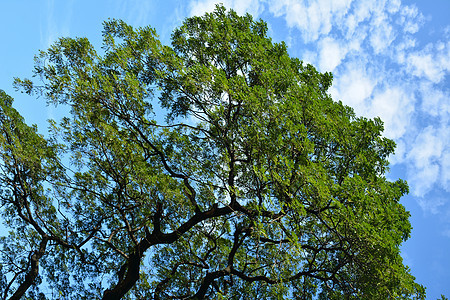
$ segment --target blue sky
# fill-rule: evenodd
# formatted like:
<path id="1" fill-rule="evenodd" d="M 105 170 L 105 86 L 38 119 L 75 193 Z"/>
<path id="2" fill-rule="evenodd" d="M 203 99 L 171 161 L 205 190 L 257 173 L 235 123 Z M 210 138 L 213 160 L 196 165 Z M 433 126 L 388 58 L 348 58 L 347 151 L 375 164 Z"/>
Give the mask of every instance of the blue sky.
<path id="1" fill-rule="evenodd" d="M 76 0 L 19 0 L 13 1 L 1 0 L 0 5 L 0 88 L 15 98 L 15 105 L 29 123 L 36 123 L 45 132 L 45 120 L 57 116 L 59 112 L 54 108 L 45 106 L 42 99 L 36 100 L 13 90 L 12 83 L 13 77 L 30 77 L 33 66 L 33 57 L 39 49 L 45 49 L 60 36 L 86 36 L 95 46 L 100 47 L 102 22 L 108 18 L 119 18 L 134 26 L 151 26 L 155 28 L 163 42 L 169 44 L 171 31 L 187 17 L 202 14 L 213 9 L 217 1 L 241 14 L 247 12 L 268 22 L 270 35 L 274 41 L 286 41 L 290 54 L 314 65 L 321 71 L 331 71 L 334 75 L 334 84 L 330 91 L 333 98 L 353 107 L 357 114 L 369 117 L 381 116 L 385 123 L 385 135 L 395 140 L 398 146 L 395 156 L 391 157 L 391 171 L 388 178 L 405 178 L 410 186 L 410 194 L 401 201 L 411 213 L 412 237 L 402 246 L 402 255 L 419 282 L 427 287 L 428 299 L 435 299 L 444 294 L 450 297 L 450 51 L 450 0 L 224 0 L 220 1 L 204 0 L 194 1 L 98 0 L 94 1 Z"/>

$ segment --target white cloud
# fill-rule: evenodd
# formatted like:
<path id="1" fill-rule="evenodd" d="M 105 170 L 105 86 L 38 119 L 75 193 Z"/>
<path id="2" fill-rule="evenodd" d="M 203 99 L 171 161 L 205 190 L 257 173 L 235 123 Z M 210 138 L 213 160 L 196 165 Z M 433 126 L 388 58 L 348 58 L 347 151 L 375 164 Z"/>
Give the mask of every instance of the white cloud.
<path id="1" fill-rule="evenodd" d="M 438 133 L 436 129 L 432 126 L 428 126 L 416 137 L 414 148 L 410 152 L 410 156 L 413 160 L 416 166 L 420 168 L 425 168 L 431 165 L 433 160 L 437 158 L 441 155 L 443 148 L 443 141 L 438 138 Z"/>
<path id="2" fill-rule="evenodd" d="M 407 35 L 402 38 L 404 39 L 397 44 L 396 43 L 392 56 L 393 58 L 398 64 L 403 65 L 406 63 L 406 57 L 408 54 L 408 52 L 416 46 L 416 39 L 408 35 Z"/>
<path id="3" fill-rule="evenodd" d="M 414 53 L 409 55 L 408 62 L 413 70 L 413 74 L 417 76 L 421 76 L 425 77 L 434 82 L 439 82 L 443 75 L 439 67 L 435 64 L 431 53 Z"/>
<path id="4" fill-rule="evenodd" d="M 397 13 L 401 8 L 401 0 L 392 0 L 387 2 L 387 11 L 391 14 Z"/>
<path id="5" fill-rule="evenodd" d="M 274 0 L 269 2 L 269 10 L 277 17 L 284 16 L 288 26 L 299 29 L 305 41 L 309 42 L 317 40 L 320 36 L 329 34 L 332 28 L 335 24 L 340 22 L 347 13 L 353 0 L 328 0 L 306 1 L 284 0 Z"/>
<path id="6" fill-rule="evenodd" d="M 407 58 L 408 69 L 412 72 L 412 74 L 418 77 L 421 77 L 435 83 L 439 83 L 444 79 L 445 75 L 449 73 L 450 69 L 450 42 L 442 43 L 444 42 L 439 42 L 434 45 L 432 44 L 427 45 L 423 50 L 413 52 L 408 55 Z"/>
<path id="7" fill-rule="evenodd" d="M 384 90 L 376 92 L 373 97 L 368 110 L 367 115 L 373 117 L 378 116 L 384 121 L 385 129 L 385 136 L 394 139 L 398 139 L 404 135 L 411 122 L 411 116 L 414 110 L 415 99 L 413 95 L 407 92 L 405 88 L 397 86 L 389 86 Z"/>
<path id="8" fill-rule="evenodd" d="M 363 64 L 358 63 L 356 60 L 354 63 L 347 65 L 346 69 L 341 71 L 339 76 L 334 79 L 334 83 L 330 90 L 332 97 L 337 100 L 342 100 L 344 104 L 353 107 L 357 115 L 364 115 L 367 111 L 367 102 L 372 94 L 377 83 L 377 79 L 371 76 L 371 71 L 365 68 Z"/>
<path id="9" fill-rule="evenodd" d="M 370 42 L 372 47 L 375 54 L 378 54 L 386 49 L 391 45 L 395 38 L 395 34 L 394 34 L 392 26 L 388 23 L 386 19 L 380 17 L 381 20 L 377 20 L 372 32 L 370 36 Z"/>
<path id="10" fill-rule="evenodd" d="M 450 115 L 450 93 L 445 91 L 441 90 L 431 83 L 429 82 L 422 82 L 420 85 L 420 90 L 422 101 L 421 110 L 425 113 L 433 117 L 441 117 L 443 122 L 447 122 Z"/>
<path id="11" fill-rule="evenodd" d="M 436 184 L 442 184 L 443 188 L 447 188 L 446 184 L 448 183 L 448 162 L 445 161 L 449 158 L 450 144 L 450 134 L 447 127 L 436 128 L 431 125 L 427 127 L 417 136 L 407 157 L 410 162 L 409 176 L 413 189 L 413 193 L 417 196 L 422 197 Z"/>
<path id="12" fill-rule="evenodd" d="M 361 23 L 370 17 L 371 6 L 374 4 L 374 1 L 359 1 L 354 4 L 354 8 L 352 12 L 344 19 L 343 25 L 345 24 L 347 28 L 346 28 L 349 35 L 353 35 L 357 30 L 355 29 L 359 28 Z"/>
<path id="13" fill-rule="evenodd" d="M 342 74 L 336 81 L 336 86 L 331 89 L 332 96 L 336 99 L 341 99 L 345 104 L 354 108 L 356 114 L 372 118 L 379 117 L 383 120 L 385 129 L 384 134 L 386 137 L 398 140 L 402 137 L 410 126 L 412 117 L 414 110 L 415 97 L 402 86 L 391 86 L 387 85 L 383 88 L 377 86 L 377 79 L 371 78 L 364 69 L 353 68 Z M 383 78 L 378 79 L 383 80 Z"/>
<path id="14" fill-rule="evenodd" d="M 319 42 L 320 53 L 319 56 L 319 64 L 318 62 L 319 70 L 323 72 L 328 71 L 334 72 L 335 69 L 341 62 L 345 57 L 348 51 L 348 50 L 341 46 L 337 41 L 330 37 L 326 37 Z"/>
<path id="15" fill-rule="evenodd" d="M 429 203 L 423 198 L 431 189 L 437 180 L 439 173 L 439 167 L 437 163 L 430 163 L 430 164 L 417 169 L 413 173 L 409 174 L 408 181 L 412 189 L 413 194 L 419 198 L 419 202 L 422 208 L 425 208 L 425 203 Z M 428 206 L 433 206 L 432 204 L 428 204 Z"/>
<path id="16" fill-rule="evenodd" d="M 417 32 L 422 25 L 424 21 L 424 17 L 420 14 L 416 6 L 412 5 L 414 6 L 405 6 L 400 12 L 399 25 L 401 25 L 403 30 L 403 32 L 413 34 Z"/>

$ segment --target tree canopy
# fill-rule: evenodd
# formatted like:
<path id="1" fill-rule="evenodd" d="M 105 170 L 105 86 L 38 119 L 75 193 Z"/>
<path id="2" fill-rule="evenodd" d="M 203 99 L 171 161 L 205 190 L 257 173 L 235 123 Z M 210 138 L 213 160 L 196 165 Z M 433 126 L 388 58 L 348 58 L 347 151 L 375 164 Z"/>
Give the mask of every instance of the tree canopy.
<path id="1" fill-rule="evenodd" d="M 409 214 L 398 200 L 409 191 L 406 182 L 387 180 L 388 156 L 394 152 L 395 142 L 382 136 L 382 120 L 357 117 L 351 108 L 333 100 L 327 91 L 333 81 L 331 73 L 320 73 L 312 66 L 290 56 L 284 43 L 274 43 L 268 36 L 266 22 L 217 6 L 214 12 L 186 19 L 172 34 L 172 46 L 163 46 L 152 27 L 134 28 L 119 20 L 104 21 L 103 46 L 98 52 L 86 38 L 62 38 L 35 57 L 34 79 L 16 79 L 14 84 L 23 91 L 46 99 L 51 104 L 68 106 L 68 115 L 58 121 L 50 121 L 48 133 L 44 136 L 33 126 L 28 126 L 12 106 L 13 98 L 0 91 L 0 196 L 2 217 L 11 232 L 0 240 L 0 292 L 3 299 L 190 299 L 424 299 L 425 292 L 402 262 L 399 247 L 410 235 Z"/>

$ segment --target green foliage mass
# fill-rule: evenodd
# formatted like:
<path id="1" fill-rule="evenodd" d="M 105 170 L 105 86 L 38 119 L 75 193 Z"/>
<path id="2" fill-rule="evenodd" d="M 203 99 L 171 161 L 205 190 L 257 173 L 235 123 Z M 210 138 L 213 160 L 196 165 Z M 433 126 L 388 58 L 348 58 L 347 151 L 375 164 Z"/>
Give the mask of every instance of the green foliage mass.
<path id="1" fill-rule="evenodd" d="M 1 239 L 0 257 L 3 298 L 78 299 L 424 299 L 424 288 L 416 283 L 400 256 L 399 247 L 410 235 L 409 214 L 398 201 L 409 189 L 403 180 L 387 181 L 388 156 L 394 152 L 395 142 L 382 136 L 382 120 L 357 117 L 351 108 L 333 100 L 327 92 L 333 77 L 289 56 L 285 43 L 274 43 L 267 35 L 267 24 L 217 6 L 214 12 L 188 19 L 172 33 L 172 47 L 162 45 L 153 29 L 149 27 L 135 29 L 118 19 L 104 22 L 103 47 L 98 53 L 86 38 L 61 38 L 47 50 L 37 54 L 33 80 L 16 78 L 15 85 L 25 92 L 43 97 L 51 104 L 68 106 L 70 113 L 60 121 L 51 121 L 47 138 L 40 134 L 35 126 L 30 127 L 12 106 L 12 98 L 0 92 L 0 196 L 2 218 L 12 231 Z"/>

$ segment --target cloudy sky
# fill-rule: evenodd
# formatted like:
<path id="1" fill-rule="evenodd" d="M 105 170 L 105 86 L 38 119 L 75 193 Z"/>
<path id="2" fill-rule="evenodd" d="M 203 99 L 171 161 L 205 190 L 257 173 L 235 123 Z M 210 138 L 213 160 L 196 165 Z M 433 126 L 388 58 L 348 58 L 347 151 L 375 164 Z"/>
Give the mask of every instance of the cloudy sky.
<path id="1" fill-rule="evenodd" d="M 55 1 L 47 0 L 0 0 L 0 87 L 16 99 L 16 106 L 29 123 L 36 123 L 45 131 L 45 120 L 57 114 L 54 108 L 47 107 L 40 101 L 18 93 L 12 87 L 13 77 L 30 77 L 33 64 L 33 57 L 39 49 L 45 49 L 60 36 L 85 36 L 100 48 L 102 21 L 111 18 L 119 18 L 134 26 L 153 26 L 163 41 L 169 44 L 171 31 L 187 17 L 213 10 L 217 1 L 241 14 L 249 13 L 268 22 L 270 35 L 274 41 L 286 41 L 290 54 L 316 66 L 321 71 L 331 71 L 334 75 L 334 84 L 330 91 L 333 98 L 353 107 L 357 114 L 369 117 L 380 116 L 385 123 L 385 135 L 397 142 L 396 156 L 391 157 L 390 179 L 405 178 L 410 186 L 410 194 L 402 200 L 412 216 L 413 236 L 402 246 L 402 255 L 419 282 L 427 286 L 428 299 L 435 299 L 444 294 L 450 297 L 450 54 L 450 0 L 224 0 L 220 1 L 206 0 L 181 1 L 169 0 L 98 0 L 94 1 L 78 0 Z"/>

